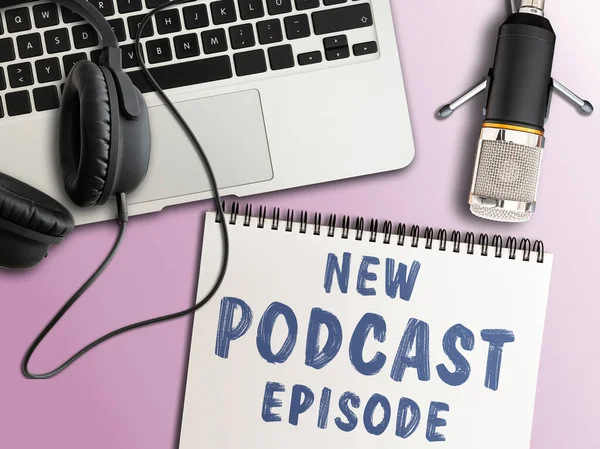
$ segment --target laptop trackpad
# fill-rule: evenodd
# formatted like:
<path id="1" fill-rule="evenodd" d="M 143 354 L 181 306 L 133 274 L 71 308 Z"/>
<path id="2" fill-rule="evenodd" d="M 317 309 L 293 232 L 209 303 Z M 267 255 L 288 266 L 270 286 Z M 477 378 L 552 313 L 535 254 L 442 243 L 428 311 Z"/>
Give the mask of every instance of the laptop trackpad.
<path id="1" fill-rule="evenodd" d="M 175 103 L 177 108 L 193 130 L 206 153 L 220 188 L 224 188 L 269 180 L 273 178 L 273 173 L 259 94 L 257 90 L 246 91 Z M 152 144 L 150 164 L 146 179 L 138 189 L 130 195 L 130 203 L 137 203 L 189 194 L 198 193 L 210 190 L 208 176 L 196 149 L 166 106 L 157 106 L 149 109 Z"/>

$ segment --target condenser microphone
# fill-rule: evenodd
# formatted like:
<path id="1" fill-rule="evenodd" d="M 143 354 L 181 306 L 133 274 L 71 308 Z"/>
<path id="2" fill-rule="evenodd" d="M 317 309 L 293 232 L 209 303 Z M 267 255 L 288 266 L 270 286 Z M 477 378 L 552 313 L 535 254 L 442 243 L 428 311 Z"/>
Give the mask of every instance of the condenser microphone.
<path id="1" fill-rule="evenodd" d="M 481 92 L 486 91 L 487 97 L 482 127 L 478 144 L 469 199 L 470 209 L 474 215 L 489 220 L 514 223 L 528 221 L 535 209 L 545 140 L 543 128 L 548 117 L 553 89 L 558 90 L 578 105 L 583 112 L 590 114 L 593 110 L 592 106 L 551 78 L 556 36 L 548 19 L 544 17 L 544 0 L 524 0 L 519 7 L 513 5 L 513 12 L 501 26 L 497 40 L 494 62 L 486 80 L 452 103 L 443 107 L 439 112 L 440 117 L 447 117 L 458 107 Z"/>

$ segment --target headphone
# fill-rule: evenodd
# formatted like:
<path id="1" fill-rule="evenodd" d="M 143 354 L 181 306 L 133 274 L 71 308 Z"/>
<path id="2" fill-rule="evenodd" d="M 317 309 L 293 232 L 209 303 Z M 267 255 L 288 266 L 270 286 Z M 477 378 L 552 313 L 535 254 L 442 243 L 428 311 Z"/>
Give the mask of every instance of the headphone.
<path id="1" fill-rule="evenodd" d="M 63 184 L 69 198 L 79 207 L 90 207 L 104 204 L 112 197 L 119 196 L 118 203 L 124 208 L 125 194 L 132 192 L 143 180 L 148 170 L 151 142 L 147 108 L 144 97 L 121 67 L 121 53 L 115 33 L 102 15 L 88 0 L 53 0 L 77 13 L 93 26 L 100 36 L 103 47 L 98 64 L 88 60 L 79 61 L 70 71 L 64 87 L 59 115 L 58 148 Z M 46 256 L 51 245 L 59 244 L 74 228 L 74 218 L 66 207 L 37 189 L 6 174 L 0 174 L 0 267 L 11 269 L 25 269 L 33 267 Z M 8 0 L 9 6 L 24 4 L 27 0 Z"/>
<path id="2" fill-rule="evenodd" d="M 93 26 L 99 35 L 103 46 L 98 65 L 88 60 L 80 60 L 70 71 L 63 90 L 59 119 L 59 155 L 64 187 L 69 197 L 79 207 L 90 207 L 105 204 L 111 196 L 115 198 L 120 232 L 110 252 L 89 279 L 70 297 L 38 335 L 27 350 L 21 364 L 21 371 L 28 379 L 48 379 L 60 373 L 93 348 L 108 340 L 131 330 L 182 317 L 200 309 L 216 294 L 225 276 L 229 255 L 229 239 L 225 217 L 215 175 L 205 152 L 191 128 L 148 70 L 139 50 L 142 31 L 153 15 L 164 8 L 189 1 L 185 0 L 167 0 L 147 13 L 140 23 L 135 38 L 135 51 L 141 70 L 187 135 L 202 160 L 211 188 L 221 229 L 223 248 L 219 275 L 206 296 L 187 309 L 123 326 L 89 343 L 55 369 L 44 373 L 33 373 L 28 369 L 29 360 L 41 342 L 70 308 L 100 276 L 115 256 L 122 241 L 128 220 L 126 195 L 138 187 L 145 177 L 148 169 L 151 143 L 147 106 L 141 93 L 122 69 L 121 53 L 116 36 L 102 14 L 88 0 L 52 0 L 78 14 Z M 51 245 L 59 244 L 74 228 L 74 219 L 68 209 L 44 193 L 10 176 L 0 173 L 0 268 L 25 269 L 33 267 L 46 256 Z M 2 0 L 3 8 L 25 3 L 29 0 Z"/>

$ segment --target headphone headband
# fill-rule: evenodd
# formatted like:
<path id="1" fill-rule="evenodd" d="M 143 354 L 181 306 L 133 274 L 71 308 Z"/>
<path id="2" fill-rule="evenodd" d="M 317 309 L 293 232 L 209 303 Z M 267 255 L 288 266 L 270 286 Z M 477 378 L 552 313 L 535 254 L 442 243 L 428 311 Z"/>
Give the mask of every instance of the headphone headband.
<path id="1" fill-rule="evenodd" d="M 102 14 L 90 3 L 86 0 L 51 0 L 55 3 L 57 3 L 70 9 L 81 16 L 90 24 L 91 24 L 98 33 L 104 48 L 111 47 L 118 48 L 118 41 L 112 29 Z M 29 0 L 3 0 L 2 8 L 15 6 L 24 4 L 29 2 Z"/>
<path id="2" fill-rule="evenodd" d="M 98 33 L 104 48 L 110 47 L 117 48 L 119 47 L 118 41 L 112 28 L 104 17 L 91 3 L 86 0 L 54 0 L 55 2 L 65 6 L 81 16 L 93 26 Z"/>

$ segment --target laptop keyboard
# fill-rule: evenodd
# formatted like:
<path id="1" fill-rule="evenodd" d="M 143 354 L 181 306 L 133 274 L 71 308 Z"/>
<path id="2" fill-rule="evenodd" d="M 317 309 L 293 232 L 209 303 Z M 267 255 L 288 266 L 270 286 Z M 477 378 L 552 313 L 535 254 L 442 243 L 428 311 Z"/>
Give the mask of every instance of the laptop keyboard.
<path id="1" fill-rule="evenodd" d="M 378 54 L 378 48 L 370 3 L 360 0 L 192 0 L 183 4 L 158 12 L 145 28 L 141 43 L 143 56 L 150 71 L 160 86 L 164 89 L 219 82 L 240 83 L 253 79 L 291 74 L 372 59 Z M 82 18 L 65 7 L 37 0 L 18 7 L 0 10 L 0 123 L 12 117 L 58 109 L 60 102 L 60 93 L 67 75 L 75 63 L 83 59 L 99 60 L 99 35 Z M 157 6 L 165 0 L 88 0 L 106 17 L 120 42 L 123 67 L 142 92 L 146 93 L 154 90 L 139 68 L 133 42 L 138 25 L 149 9 Z"/>

